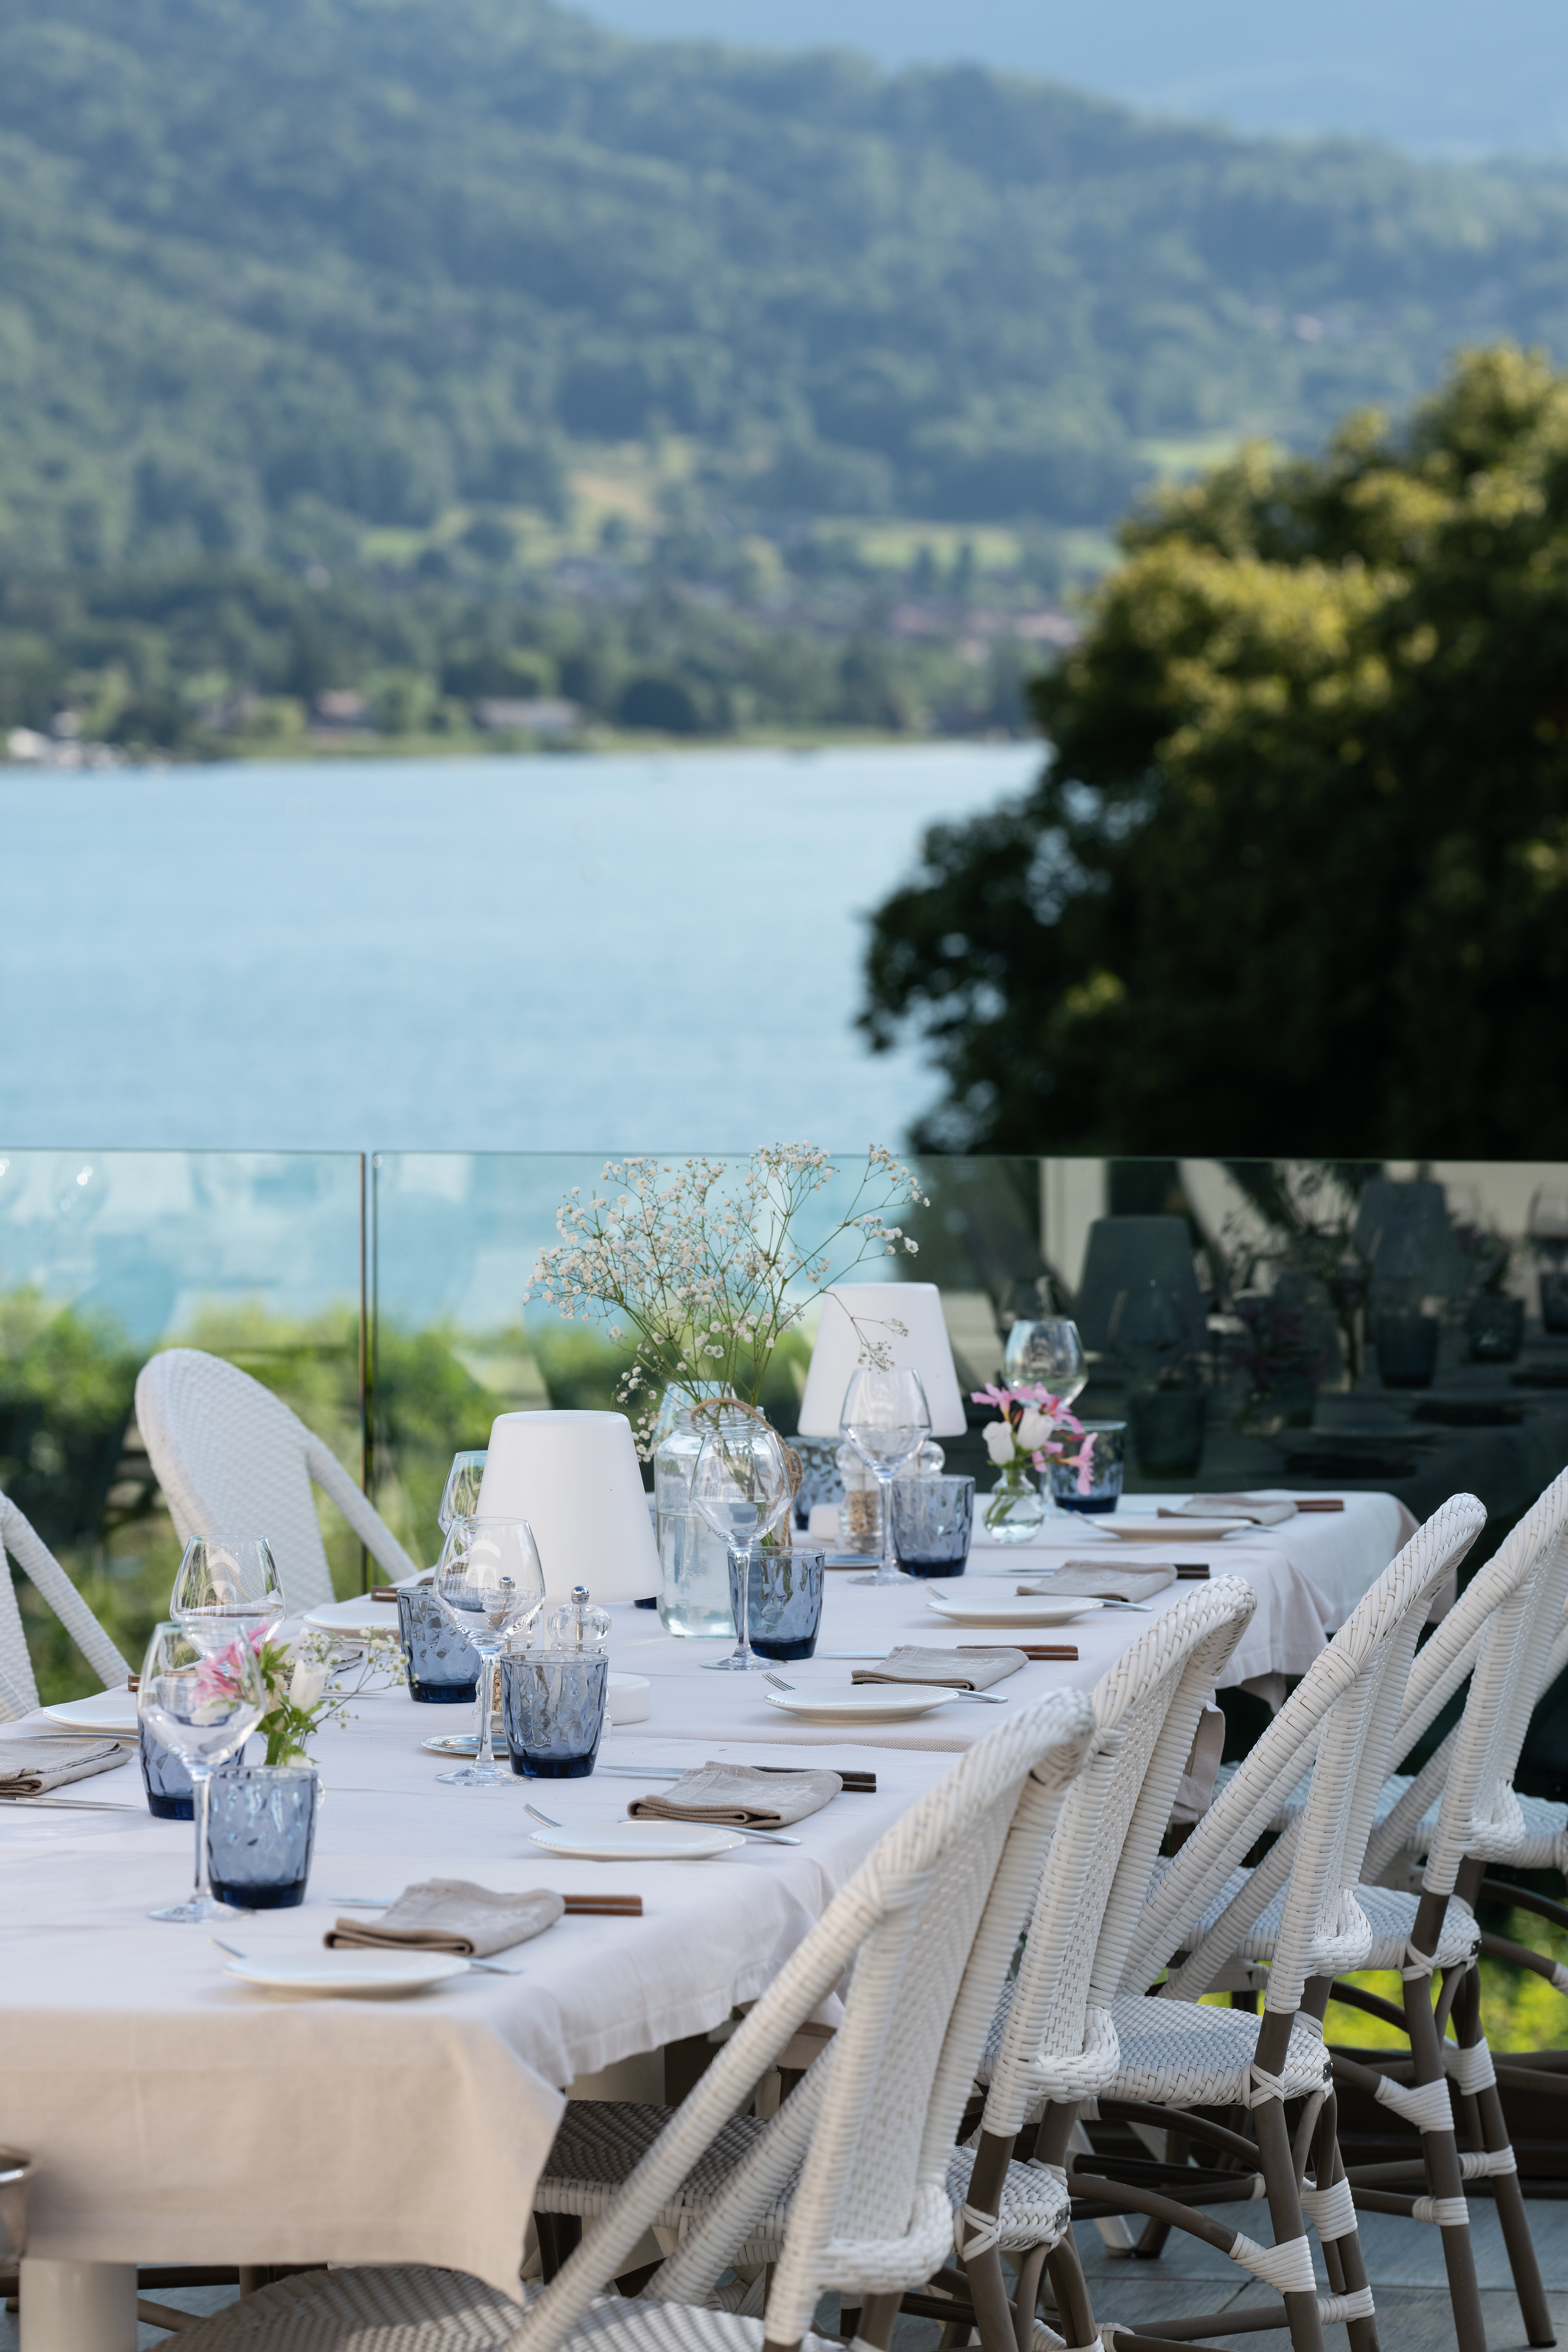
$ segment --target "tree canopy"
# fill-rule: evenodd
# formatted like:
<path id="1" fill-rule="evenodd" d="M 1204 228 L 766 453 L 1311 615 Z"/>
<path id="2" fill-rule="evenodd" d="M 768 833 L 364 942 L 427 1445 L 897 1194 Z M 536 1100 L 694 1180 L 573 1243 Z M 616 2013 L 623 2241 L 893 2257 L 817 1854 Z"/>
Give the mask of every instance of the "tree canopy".
<path id="1" fill-rule="evenodd" d="M 920 1133 L 928 1148 L 1568 1158 L 1568 381 L 1542 357 L 1502 347 L 1463 353 L 1444 385 L 1397 431 L 1373 413 L 1352 417 L 1319 457 L 1289 459 L 1257 449 L 1134 515 L 1121 533 L 1125 559 L 1089 602 L 1083 637 L 1033 695 L 1051 750 L 1037 789 L 974 821 L 928 834 L 922 871 L 875 917 L 864 1022 L 879 1045 L 912 1026 L 931 1045 L 947 1089 Z"/>

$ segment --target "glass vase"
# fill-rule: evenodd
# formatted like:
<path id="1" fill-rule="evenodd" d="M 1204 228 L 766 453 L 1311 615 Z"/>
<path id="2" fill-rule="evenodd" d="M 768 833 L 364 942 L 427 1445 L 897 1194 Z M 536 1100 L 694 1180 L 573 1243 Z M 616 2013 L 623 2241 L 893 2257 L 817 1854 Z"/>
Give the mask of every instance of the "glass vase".
<path id="1" fill-rule="evenodd" d="M 986 1498 L 983 1522 L 993 1543 L 1026 1543 L 1037 1536 L 1045 1515 L 1045 1507 L 1033 1469 L 1028 1459 L 1016 1459 L 1003 1467 L 998 1483 Z"/>
<path id="2" fill-rule="evenodd" d="M 667 1390 L 654 1429 L 656 1529 L 661 1572 L 658 1614 L 666 1633 L 701 1639 L 734 1634 L 730 1601 L 729 1557 L 725 1542 L 690 1506 L 691 1478 L 705 1432 L 705 1423 L 692 1419 L 696 1404 L 726 1392 L 721 1383 L 697 1383 L 689 1387 L 673 1384 Z"/>
<path id="3" fill-rule="evenodd" d="M 236 1767 L 216 1772 L 210 1782 L 207 1843 L 210 1877 L 215 1898 L 237 1909 L 251 1911 L 298 1906 L 303 1902 L 312 1853 L 321 1784 L 314 1765 Z"/>

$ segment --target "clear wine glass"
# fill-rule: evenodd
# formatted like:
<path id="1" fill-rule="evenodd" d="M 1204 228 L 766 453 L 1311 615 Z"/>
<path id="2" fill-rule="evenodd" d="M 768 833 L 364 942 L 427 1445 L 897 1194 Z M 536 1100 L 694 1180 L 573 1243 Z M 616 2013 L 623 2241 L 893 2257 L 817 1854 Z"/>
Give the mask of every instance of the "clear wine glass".
<path id="1" fill-rule="evenodd" d="M 931 1433 L 930 1411 L 921 1383 L 916 1372 L 862 1365 L 852 1376 L 841 1408 L 840 1433 L 869 1467 L 879 1484 L 882 1516 L 882 1556 L 876 1573 L 849 1580 L 856 1584 L 887 1586 L 910 1581 L 896 1563 L 891 1526 L 891 1486 L 900 1469 L 915 1458 Z"/>
<path id="2" fill-rule="evenodd" d="M 1016 1319 L 1009 1331 L 1004 1351 L 1003 1381 L 1010 1389 L 1041 1384 L 1068 1407 L 1087 1384 L 1089 1368 L 1077 1322 L 1065 1318 Z"/>
<path id="3" fill-rule="evenodd" d="M 437 1514 L 438 1523 L 444 1538 L 447 1534 L 456 1519 L 479 1516 L 480 1491 L 487 1457 L 486 1450 L 457 1452 L 453 1456 Z"/>
<path id="4" fill-rule="evenodd" d="M 154 1628 L 141 1672 L 137 1709 L 142 1729 L 178 1756 L 191 1776 L 195 1799 L 195 1864 L 193 1894 L 187 1902 L 153 1911 L 150 1916 L 159 1921 L 189 1922 L 231 1917 L 235 1912 L 211 1896 L 207 1876 L 208 1786 L 215 1768 L 238 1753 L 266 1711 L 267 1700 L 252 1642 L 253 1625 L 200 1613 L 193 1622 L 162 1623 Z"/>
<path id="5" fill-rule="evenodd" d="M 763 1671 L 769 1663 L 753 1654 L 749 1643 L 750 1549 L 780 1521 L 789 1507 L 792 1492 L 784 1445 L 766 1422 L 733 1409 L 699 1416 L 709 1423 L 692 1471 L 690 1505 L 728 1545 L 731 1612 L 737 1637 L 735 1652 L 721 1660 L 704 1661 L 707 1670 L 731 1672 Z"/>
<path id="6" fill-rule="evenodd" d="M 237 1620 L 270 1636 L 288 1612 L 274 1557 L 267 1538 L 252 1536 L 205 1534 L 193 1537 L 186 1544 L 170 1600 L 170 1619 L 194 1627 L 200 1621 Z"/>
<path id="7" fill-rule="evenodd" d="M 480 1658 L 478 1743 L 474 1764 L 436 1775 L 442 1781 L 469 1787 L 492 1785 L 503 1779 L 493 1759 L 492 1735 L 495 1664 L 517 1627 L 531 1628 L 543 1604 L 546 1584 L 536 1543 L 528 1520 L 469 1516 L 456 1517 L 448 1530 L 429 1591 L 447 1620 L 469 1641 Z"/>

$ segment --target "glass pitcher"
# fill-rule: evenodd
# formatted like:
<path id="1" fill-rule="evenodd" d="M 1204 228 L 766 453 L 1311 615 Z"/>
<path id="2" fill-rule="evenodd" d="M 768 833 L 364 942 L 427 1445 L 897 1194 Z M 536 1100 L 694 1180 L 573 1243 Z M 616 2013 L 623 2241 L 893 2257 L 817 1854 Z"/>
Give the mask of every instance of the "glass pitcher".
<path id="1" fill-rule="evenodd" d="M 665 1632 L 687 1637 L 734 1636 L 734 1625 L 730 1605 L 729 1560 L 725 1543 L 689 1506 L 690 1482 L 704 1433 L 704 1423 L 692 1420 L 696 1404 L 727 1392 L 722 1382 L 699 1382 L 687 1386 L 672 1383 L 666 1391 L 653 1430 L 657 1540 L 661 1570 L 658 1614 Z"/>

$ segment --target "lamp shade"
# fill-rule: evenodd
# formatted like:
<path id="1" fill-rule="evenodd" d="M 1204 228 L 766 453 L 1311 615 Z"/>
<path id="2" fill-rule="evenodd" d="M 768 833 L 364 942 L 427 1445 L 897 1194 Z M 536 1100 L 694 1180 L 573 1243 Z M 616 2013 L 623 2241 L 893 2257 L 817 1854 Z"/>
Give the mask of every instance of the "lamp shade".
<path id="1" fill-rule="evenodd" d="M 963 1433 L 968 1425 L 936 1285 L 926 1283 L 847 1283 L 831 1286 L 824 1294 L 821 1318 L 797 1421 L 802 1435 L 836 1435 L 839 1431 L 841 1408 L 852 1374 L 858 1369 L 868 1342 L 887 1346 L 894 1368 L 918 1372 L 928 1400 L 933 1435 L 951 1436 Z M 906 1328 L 902 1336 L 888 1328 L 894 1320 Z"/>
<path id="2" fill-rule="evenodd" d="M 498 1416 L 492 1425 L 479 1496 L 479 1516 L 528 1518 L 537 1541 L 551 1604 L 566 1600 L 574 1584 L 584 1584 L 596 1602 L 630 1602 L 659 1591 L 659 1562 L 629 1420 L 616 1412 L 564 1411 L 513 1412 Z"/>

